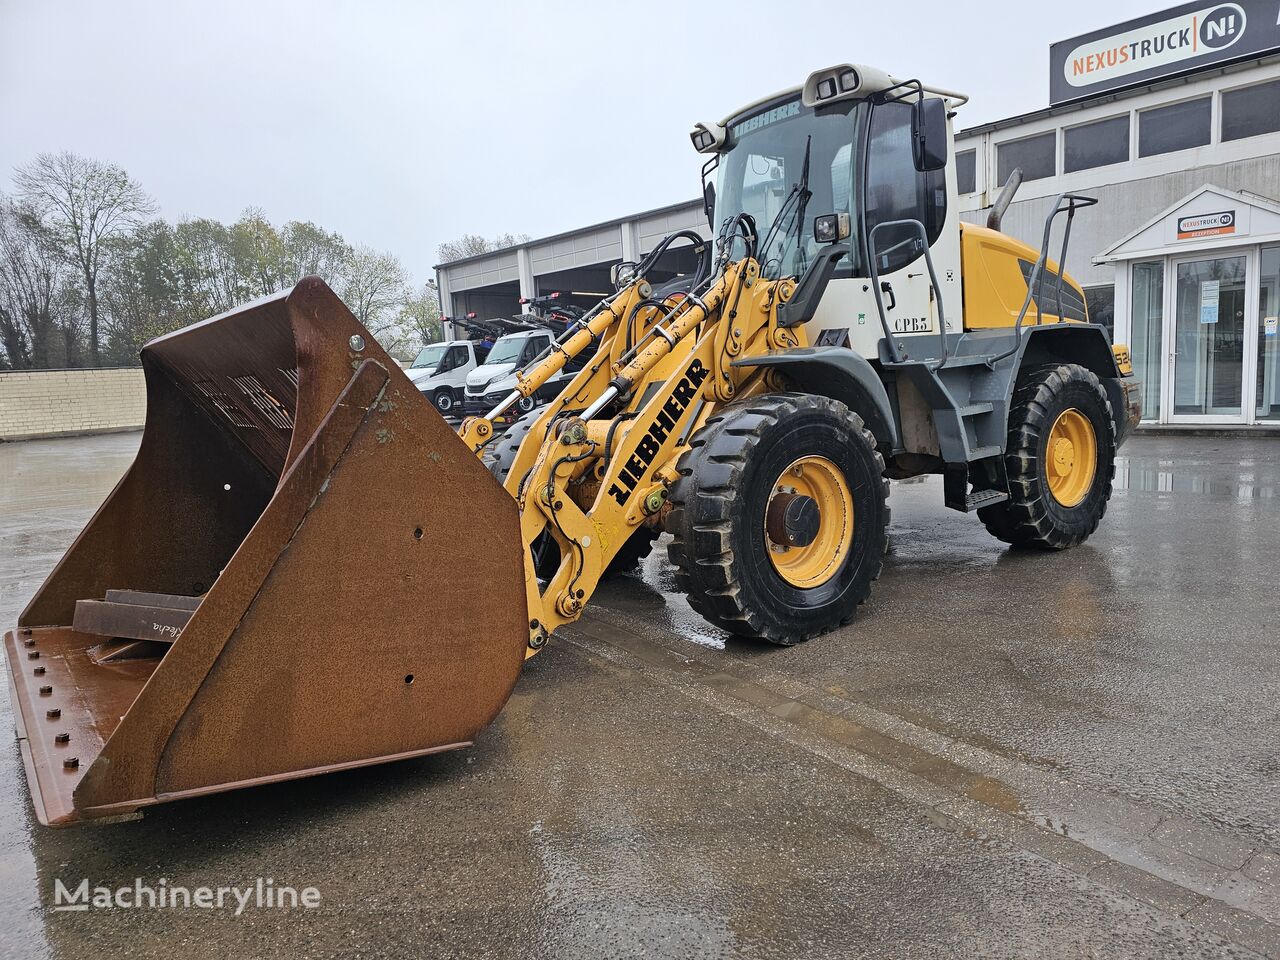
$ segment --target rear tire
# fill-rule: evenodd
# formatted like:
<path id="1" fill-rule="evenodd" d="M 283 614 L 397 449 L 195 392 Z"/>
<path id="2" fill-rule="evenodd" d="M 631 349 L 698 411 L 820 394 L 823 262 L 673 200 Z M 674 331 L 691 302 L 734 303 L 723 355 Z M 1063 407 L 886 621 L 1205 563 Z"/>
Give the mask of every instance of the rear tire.
<path id="1" fill-rule="evenodd" d="M 675 536 L 668 550 L 677 583 L 697 612 L 714 625 L 731 632 L 784 645 L 800 642 L 849 622 L 881 571 L 886 542 L 888 481 L 883 478 L 884 462 L 861 418 L 838 401 L 810 394 L 780 393 L 737 402 L 715 416 L 694 436 L 679 463 L 680 478 L 672 489 L 667 529 Z M 783 548 L 778 531 L 781 498 L 796 498 L 800 489 L 809 491 L 795 511 L 797 546 Z"/>
<path id="2" fill-rule="evenodd" d="M 1111 494 L 1115 467 L 1116 437 L 1112 408 L 1097 376 L 1078 364 L 1039 367 L 1026 373 L 1015 390 L 1010 413 L 1005 462 L 1010 491 L 1009 501 L 979 510 L 977 514 L 993 537 L 1012 545 L 1049 550 L 1065 549 L 1083 542 L 1098 528 Z"/>

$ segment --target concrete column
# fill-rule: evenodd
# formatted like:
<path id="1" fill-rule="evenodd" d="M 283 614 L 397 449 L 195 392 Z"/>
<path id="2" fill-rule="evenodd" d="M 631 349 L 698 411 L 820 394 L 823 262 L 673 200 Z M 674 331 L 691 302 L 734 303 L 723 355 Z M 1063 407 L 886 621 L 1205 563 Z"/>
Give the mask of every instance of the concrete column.
<path id="1" fill-rule="evenodd" d="M 454 310 L 452 294 L 450 288 L 447 270 L 436 269 L 436 279 L 441 316 L 456 315 Z M 443 322 L 443 338 L 447 341 L 458 339 L 458 335 L 451 322 Z"/>
<path id="2" fill-rule="evenodd" d="M 531 298 L 537 296 L 537 290 L 532 267 L 531 250 L 527 247 L 523 247 L 517 250 L 517 260 L 520 292 L 520 296 Z"/>
<path id="3" fill-rule="evenodd" d="M 621 237 L 622 259 L 629 262 L 637 262 L 640 258 L 638 222 L 633 220 L 626 220 L 621 225 Z"/>

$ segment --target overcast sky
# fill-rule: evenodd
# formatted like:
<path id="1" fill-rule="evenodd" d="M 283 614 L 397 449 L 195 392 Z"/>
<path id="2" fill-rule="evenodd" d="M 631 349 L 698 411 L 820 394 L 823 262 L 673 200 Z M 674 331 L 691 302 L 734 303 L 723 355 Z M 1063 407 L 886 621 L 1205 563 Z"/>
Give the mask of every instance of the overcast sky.
<path id="1" fill-rule="evenodd" d="M 7 172 L 41 151 L 69 150 L 121 164 L 151 193 L 168 219 L 203 216 L 232 221 L 245 206 L 260 206 L 273 221 L 308 220 L 400 256 L 419 281 L 430 277 L 438 243 L 465 233 L 522 232 L 542 236 L 697 196 L 699 161 L 686 136 L 694 121 L 717 118 L 760 96 L 800 83 L 813 68 L 858 61 L 972 95 L 957 121 L 963 127 L 1047 106 L 1049 43 L 1171 5 L 1154 0 L 1082 0 L 1054 5 L 996 0 L 841 2 L 754 0 L 735 2 L 466 2 L 235 0 L 0 0 L 0 189 L 8 189 Z"/>

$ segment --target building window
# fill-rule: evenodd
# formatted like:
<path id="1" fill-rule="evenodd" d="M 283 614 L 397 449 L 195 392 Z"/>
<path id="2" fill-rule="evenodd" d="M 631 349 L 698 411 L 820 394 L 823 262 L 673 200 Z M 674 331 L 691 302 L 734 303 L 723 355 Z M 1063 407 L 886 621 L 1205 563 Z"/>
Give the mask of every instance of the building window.
<path id="1" fill-rule="evenodd" d="M 1221 139 L 1225 142 L 1280 131 L 1280 79 L 1222 93 Z"/>
<path id="2" fill-rule="evenodd" d="M 1139 157 L 1147 157 L 1207 145 L 1210 141 L 1210 122 L 1211 98 L 1205 98 L 1177 103 L 1140 112 L 1139 117 Z"/>
<path id="3" fill-rule="evenodd" d="M 967 150 L 956 153 L 957 185 L 957 193 L 964 194 L 976 192 L 976 150 Z"/>
<path id="4" fill-rule="evenodd" d="M 1064 172 L 1068 173 L 1126 161 L 1129 159 L 1129 115 L 1125 115 L 1070 128 L 1064 130 Z"/>
<path id="5" fill-rule="evenodd" d="M 1132 287 L 1130 348 L 1135 377 L 1142 383 L 1143 419 L 1154 420 L 1159 418 L 1160 383 L 1163 357 L 1161 351 L 1164 300 L 1163 291 L 1163 262 L 1134 263 L 1132 267 Z"/>
<path id="6" fill-rule="evenodd" d="M 997 146 L 998 179 L 1001 185 L 1006 183 L 1011 172 L 1016 168 L 1022 168 L 1024 181 L 1054 177 L 1056 170 L 1056 130 L 1047 133 L 1002 143 Z"/>
<path id="7" fill-rule="evenodd" d="M 1114 343 L 1114 308 L 1115 292 L 1113 284 L 1084 287 L 1085 300 L 1087 305 L 1088 320 L 1092 323 L 1103 326 L 1107 333 L 1108 340 Z"/>

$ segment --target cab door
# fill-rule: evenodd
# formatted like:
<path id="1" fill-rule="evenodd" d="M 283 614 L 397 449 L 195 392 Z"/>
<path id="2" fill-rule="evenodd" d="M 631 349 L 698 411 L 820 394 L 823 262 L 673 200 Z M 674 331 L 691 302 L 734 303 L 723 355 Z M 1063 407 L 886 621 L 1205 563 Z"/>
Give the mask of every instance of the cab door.
<path id="1" fill-rule="evenodd" d="M 954 164 L 936 171 L 918 172 L 913 161 L 912 128 L 912 104 L 906 100 L 876 104 L 871 111 L 866 151 L 863 196 L 863 226 L 868 258 L 875 256 L 890 330 L 897 336 L 938 336 L 938 297 L 942 296 L 947 320 L 949 332 L 961 330 L 958 275 L 959 252 L 957 215 L 954 211 Z M 924 227 L 942 291 L 933 291 L 924 257 L 925 246 L 918 232 L 907 225 L 876 227 L 899 220 L 918 220 Z"/>
<path id="2" fill-rule="evenodd" d="M 895 338 L 903 338 L 904 351 L 913 358 L 938 352 L 939 296 L 943 304 L 948 334 L 962 331 L 959 225 L 956 209 L 954 163 L 936 171 L 917 171 L 913 158 L 911 101 L 894 101 L 872 105 L 860 152 L 862 160 L 856 184 L 860 211 L 855 277 L 832 282 L 815 319 L 819 331 L 838 324 L 849 328 L 849 345 L 864 356 L 875 357 L 883 334 L 870 277 L 871 235 L 877 225 L 899 220 L 918 220 L 924 227 L 941 290 L 933 291 L 919 233 L 906 225 L 875 230 L 874 247 L 886 319 Z"/>

